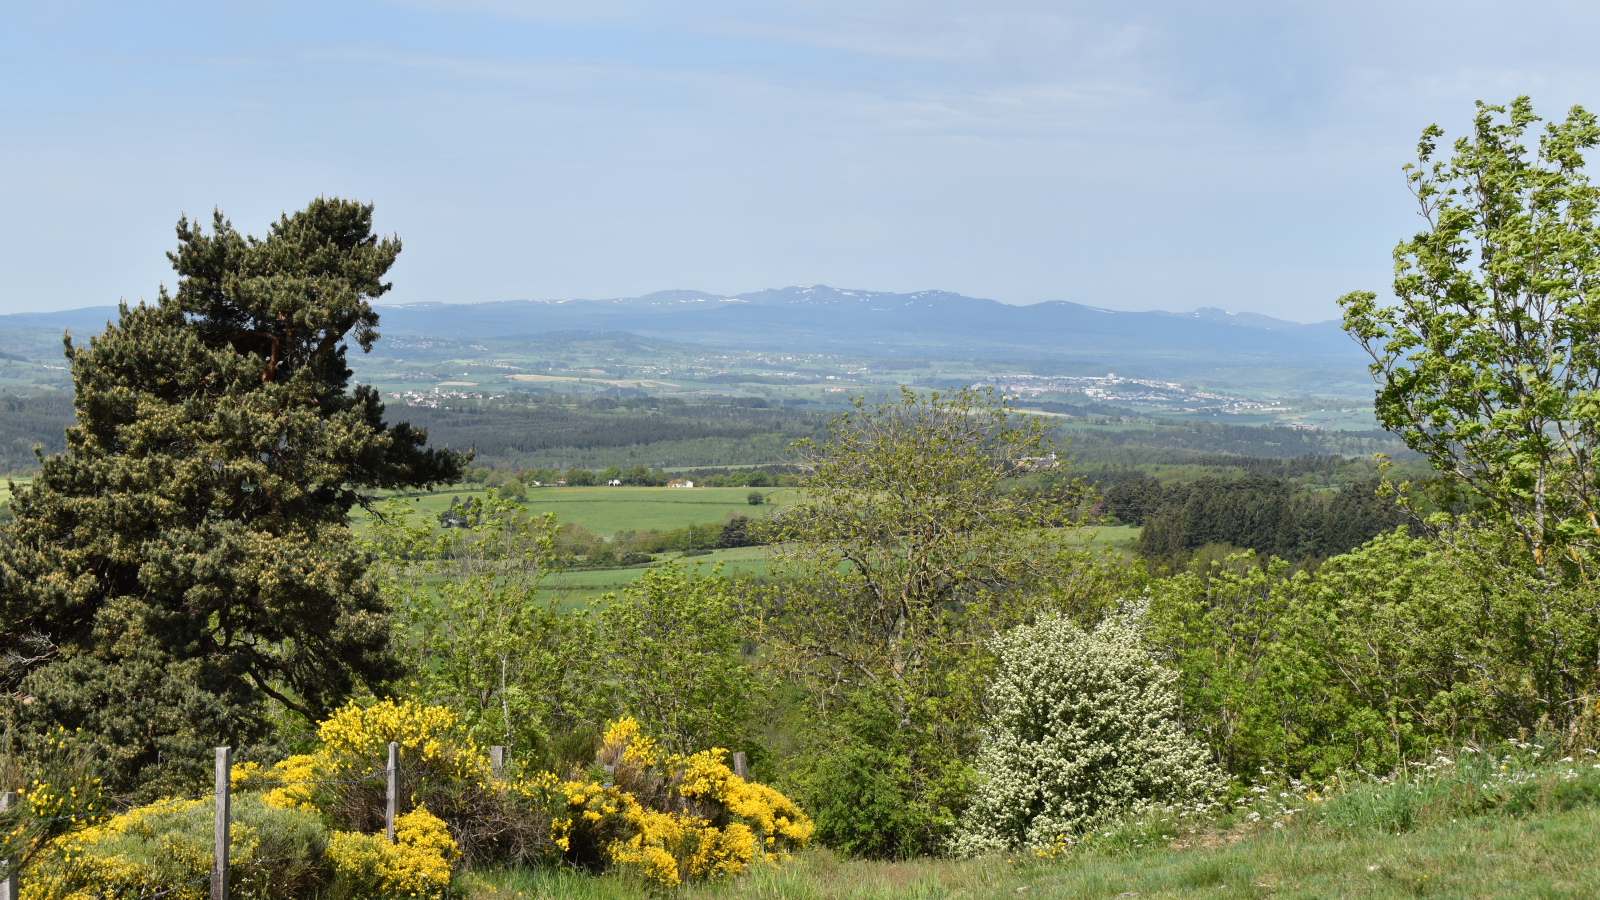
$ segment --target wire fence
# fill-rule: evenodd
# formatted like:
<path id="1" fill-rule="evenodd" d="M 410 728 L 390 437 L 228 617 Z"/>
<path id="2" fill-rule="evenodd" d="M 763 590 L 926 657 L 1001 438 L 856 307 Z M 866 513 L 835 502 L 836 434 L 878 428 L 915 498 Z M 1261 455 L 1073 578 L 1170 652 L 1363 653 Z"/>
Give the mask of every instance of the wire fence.
<path id="1" fill-rule="evenodd" d="M 353 777 L 295 779 L 249 778 L 232 781 L 231 748 L 216 748 L 215 788 L 208 791 L 143 803 L 130 798 L 114 798 L 111 802 L 125 813 L 133 810 L 158 812 L 184 804 L 210 800 L 215 803 L 212 872 L 175 884 L 166 884 L 156 893 L 146 893 L 141 886 L 139 895 L 117 894 L 123 900 L 153 900 L 209 882 L 211 900 L 229 900 L 231 799 L 236 792 L 326 786 L 364 787 L 376 781 L 385 784 L 385 834 L 390 841 L 394 841 L 400 777 L 403 773 L 398 743 L 390 743 L 388 765 Z M 0 900 L 21 900 L 21 874 L 15 870 L 16 860 L 7 859 L 0 863 Z M 88 824 L 93 820 L 81 814 L 28 820 L 32 826 L 49 826 L 66 820 Z M 292 857 L 243 860 L 244 874 L 278 863 L 290 861 Z M 13 793 L 0 794 L 0 812 L 16 800 Z M 503 748 L 495 747 L 490 750 L 497 763 L 502 757 Z"/>

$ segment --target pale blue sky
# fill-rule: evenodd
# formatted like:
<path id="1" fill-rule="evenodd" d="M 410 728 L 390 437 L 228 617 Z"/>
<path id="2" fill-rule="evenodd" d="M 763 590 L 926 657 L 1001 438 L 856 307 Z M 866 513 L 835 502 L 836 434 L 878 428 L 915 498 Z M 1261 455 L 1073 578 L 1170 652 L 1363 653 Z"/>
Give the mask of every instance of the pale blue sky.
<path id="1" fill-rule="evenodd" d="M 1579 102 L 1600 109 L 1600 12 L 1586 3 L 1285 3 L 775 2 L 243 2 L 106 4 L 0 4 L 0 274 L 0 312 L 59 309 L 154 297 L 179 212 L 207 217 L 216 204 L 247 232 L 320 193 L 375 201 L 379 226 L 405 239 L 393 302 L 625 296 L 673 287 L 730 293 L 812 282 L 890 292 L 938 288 L 1018 303 L 1062 299 L 1121 309 L 1224 307 L 1307 321 L 1334 317 L 1340 292 L 1386 287 L 1393 243 L 1415 225 L 1400 169 L 1429 121 L 1459 135 L 1477 98 L 1500 102 L 1528 92 L 1546 117 Z"/>

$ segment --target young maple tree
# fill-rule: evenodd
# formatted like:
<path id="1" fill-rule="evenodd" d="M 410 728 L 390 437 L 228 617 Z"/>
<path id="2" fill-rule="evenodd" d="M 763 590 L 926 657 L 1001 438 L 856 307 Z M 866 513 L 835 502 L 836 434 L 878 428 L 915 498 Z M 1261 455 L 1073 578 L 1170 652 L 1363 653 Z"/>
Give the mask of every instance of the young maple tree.
<path id="1" fill-rule="evenodd" d="M 171 790 L 202 777 L 212 745 L 252 746 L 273 738 L 268 700 L 313 719 L 344 701 L 360 683 L 376 687 L 399 671 L 389 648 L 389 616 L 347 527 L 348 513 L 374 489 L 422 488 L 459 479 L 464 455 L 426 447 L 426 432 L 386 424 L 380 396 L 368 385 L 350 385 L 349 342 L 370 351 L 379 319 L 370 302 L 391 288 L 382 280 L 402 246 L 372 233 L 372 206 L 321 197 L 273 224 L 265 238 L 244 237 L 218 212 L 209 235 L 183 217 L 177 225 L 179 248 L 168 256 L 180 278 L 174 295 L 162 289 L 156 304 L 128 307 L 86 346 L 65 340 L 75 385 L 77 418 L 62 454 L 42 461 L 42 472 L 30 487 L 13 488 L 15 521 L 0 538 L 0 651 L 5 657 L 6 718 L 20 740 L 78 727 L 98 741 L 118 789 Z"/>

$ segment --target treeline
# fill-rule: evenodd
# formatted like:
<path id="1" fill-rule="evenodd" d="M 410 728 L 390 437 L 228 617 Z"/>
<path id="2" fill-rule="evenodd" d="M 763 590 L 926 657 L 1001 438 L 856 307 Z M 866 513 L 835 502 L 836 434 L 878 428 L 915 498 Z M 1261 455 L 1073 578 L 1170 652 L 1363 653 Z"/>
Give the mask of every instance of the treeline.
<path id="1" fill-rule="evenodd" d="M 702 403 L 648 396 L 575 398 L 561 395 L 532 395 L 493 401 L 445 399 L 439 407 L 393 405 L 390 418 L 428 429 L 432 445 L 475 449 L 477 463 L 493 468 L 603 468 L 610 465 L 661 467 L 726 467 L 759 464 L 783 457 L 794 439 L 819 436 L 829 413 L 755 397 L 716 398 Z M 1385 432 L 1312 432 L 1287 428 L 1176 422 L 1117 431 L 1066 426 L 1057 429 L 1058 439 L 1070 439 L 1070 454 L 1084 467 L 1186 466 L 1295 479 L 1313 467 L 1326 473 L 1340 457 L 1368 457 L 1379 450 L 1401 460 L 1415 455 Z M 32 396 L 0 395 L 0 470 L 23 474 L 38 468 L 31 447 L 42 444 L 46 456 L 64 450 L 63 430 L 74 422 L 70 396 L 55 393 Z M 1080 407 L 1048 402 L 1031 406 L 1076 414 L 1100 412 L 1094 403 Z M 1283 467 L 1286 459 L 1294 459 L 1299 472 Z"/>
<path id="2" fill-rule="evenodd" d="M 1375 468 L 1369 460 L 1312 454 L 1289 458 L 1257 457 L 1217 454 L 1204 454 L 1181 451 L 1163 451 L 1172 462 L 1135 465 L 1100 462 L 1097 467 L 1076 460 L 1071 471 L 1103 492 L 1123 482 L 1149 479 L 1158 474 L 1167 476 L 1167 480 L 1192 480 L 1209 475 L 1223 477 L 1256 476 L 1283 480 L 1309 486 L 1338 487 L 1372 478 Z"/>
<path id="3" fill-rule="evenodd" d="M 730 514 L 723 523 L 692 524 L 674 529 L 625 530 L 617 532 L 609 542 L 573 523 L 564 524 L 556 546 L 568 554 L 568 568 L 602 568 L 614 565 L 625 566 L 656 561 L 654 554 L 678 552 L 688 556 L 700 555 L 715 550 L 757 546 L 768 541 L 756 519 L 742 514 Z"/>
<path id="4" fill-rule="evenodd" d="M 39 446 L 47 457 L 65 450 L 64 430 L 75 422 L 71 395 L 64 392 L 51 392 L 28 396 L 0 393 L 0 473 L 21 475 L 38 470 L 39 463 L 32 448 Z"/>
<path id="5" fill-rule="evenodd" d="M 478 461 L 529 467 L 605 466 L 617 461 L 646 463 L 652 466 L 756 463 L 772 459 L 794 440 L 818 434 L 826 415 L 773 404 L 761 398 L 730 398 L 726 401 L 689 404 L 675 398 L 633 397 L 618 399 L 602 397 L 578 401 L 563 399 L 534 400 L 463 401 L 434 408 L 419 406 L 393 410 L 394 418 L 428 430 L 431 444 L 475 449 Z"/>
<path id="6" fill-rule="evenodd" d="M 1150 478 L 1124 481 L 1104 491 L 1099 512 L 1126 524 L 1142 526 L 1137 551 L 1147 559 L 1179 561 L 1210 545 L 1253 550 L 1263 558 L 1273 556 L 1295 562 L 1318 560 L 1345 553 L 1409 520 L 1391 497 L 1379 496 L 1379 479 L 1373 478 L 1349 485 L 1334 493 L 1311 492 L 1278 478 L 1249 476 L 1232 479 L 1206 477 L 1192 482 L 1165 484 Z"/>
<path id="7" fill-rule="evenodd" d="M 1417 457 L 1397 437 L 1382 430 L 1350 431 L 1312 431 L 1280 426 L 1249 426 L 1202 422 L 1171 422 L 1144 427 L 1115 430 L 1060 426 L 1057 435 L 1070 439 L 1072 452 L 1080 461 L 1129 464 L 1177 462 L 1182 456 L 1163 457 L 1150 451 L 1182 451 L 1235 456 L 1291 458 L 1309 455 L 1368 457 L 1380 451 L 1400 460 Z M 1125 451 L 1124 458 L 1114 451 Z"/>
<path id="8" fill-rule="evenodd" d="M 803 473 L 799 467 L 785 464 L 776 464 L 745 469 L 719 468 L 697 468 L 682 472 L 680 476 L 690 479 L 698 485 L 708 487 L 794 487 L 799 485 Z"/>

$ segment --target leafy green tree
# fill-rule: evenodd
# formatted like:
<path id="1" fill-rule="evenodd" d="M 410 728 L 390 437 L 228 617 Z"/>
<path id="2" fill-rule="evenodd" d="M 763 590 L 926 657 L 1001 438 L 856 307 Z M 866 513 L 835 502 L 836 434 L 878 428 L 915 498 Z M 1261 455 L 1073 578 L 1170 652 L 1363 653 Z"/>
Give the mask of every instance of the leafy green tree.
<path id="1" fill-rule="evenodd" d="M 1328 731 L 1342 717 L 1348 718 L 1350 703 L 1341 686 L 1315 623 L 1327 610 L 1308 606 L 1299 582 L 1287 583 L 1289 564 L 1274 558 L 1263 567 L 1249 551 L 1151 584 L 1145 628 L 1161 659 L 1176 671 L 1187 725 L 1205 740 L 1219 766 L 1250 784 L 1265 771 L 1325 774 L 1343 764 L 1393 762 L 1393 754 L 1371 753 L 1360 759 L 1345 757 Z M 1332 766 L 1319 766 L 1325 756 L 1332 756 Z"/>
<path id="2" fill-rule="evenodd" d="M 1531 565 L 1506 564 L 1516 556 L 1521 537 L 1500 527 L 1457 528 L 1446 542 L 1394 536 L 1375 541 L 1354 554 L 1330 560 L 1302 592 L 1307 604 L 1327 610 L 1317 642 L 1340 659 L 1337 670 L 1356 707 L 1380 711 L 1400 759 L 1419 759 L 1430 742 L 1435 746 L 1471 738 L 1485 740 L 1542 732 L 1571 744 L 1577 724 L 1592 720 L 1599 687 L 1595 661 L 1600 648 L 1600 622 L 1594 614 L 1600 599 L 1593 583 L 1579 583 L 1557 590 Z"/>
<path id="3" fill-rule="evenodd" d="M 642 465 L 637 465 L 623 473 L 621 477 L 625 485 L 636 486 L 653 486 L 664 484 L 664 480 L 660 478 L 648 468 Z"/>
<path id="4" fill-rule="evenodd" d="M 479 742 L 506 746 L 518 753 L 542 757 L 550 752 L 551 726 L 568 730 L 573 726 L 570 676 L 578 648 L 586 642 L 583 622 L 559 611 L 553 601 L 540 601 L 537 587 L 557 566 L 557 527 L 553 513 L 533 518 L 511 499 L 474 497 L 451 511 L 464 527 L 436 529 L 428 518 L 414 518 L 401 500 L 389 501 L 374 518 L 368 544 L 380 559 L 384 593 L 399 620 L 395 644 L 411 671 L 410 694 L 453 707 Z"/>
<path id="5" fill-rule="evenodd" d="M 978 737 L 986 640 L 1038 610 L 1059 609 L 1087 622 L 1097 619 L 1128 572 L 1073 549 L 1058 526 L 1070 521 L 1074 492 L 1020 492 L 1006 489 L 1017 460 L 1046 453 L 1048 424 L 1024 417 L 990 390 L 964 389 L 946 394 L 903 391 L 899 399 L 869 405 L 858 399 L 853 410 L 830 421 L 828 443 L 796 445 L 809 473 L 800 506 L 774 524 L 776 580 L 753 594 L 752 638 L 763 644 L 770 664 L 805 688 L 815 713 L 813 743 L 832 749 L 806 763 L 803 772 L 823 839 L 852 853 L 887 857 L 939 851 L 966 796 L 968 765 Z"/>
<path id="6" fill-rule="evenodd" d="M 1395 248 L 1397 306 L 1380 307 L 1370 291 L 1344 295 L 1344 327 L 1368 350 L 1379 386 L 1375 407 L 1380 423 L 1422 454 L 1466 496 L 1511 525 L 1541 572 L 1554 564 L 1587 568 L 1600 541 L 1595 446 L 1600 427 L 1600 193 L 1586 176 L 1584 154 L 1600 140 L 1594 115 L 1575 105 L 1564 121 L 1547 125 L 1533 150 L 1526 145 L 1527 129 L 1538 121 L 1526 96 L 1505 107 L 1478 104 L 1472 134 L 1456 140 L 1450 160 L 1435 159 L 1442 131 L 1436 124 L 1424 130 L 1407 178 L 1427 227 Z"/>
<path id="7" fill-rule="evenodd" d="M 750 518 L 742 515 L 733 515 L 725 522 L 717 536 L 714 546 L 717 549 L 727 549 L 754 546 L 756 542 L 756 536 L 753 532 L 757 527 Z"/>
<path id="8" fill-rule="evenodd" d="M 1275 559 L 1263 569 L 1250 553 L 1149 585 L 1146 629 L 1156 655 L 1178 672 L 1186 723 L 1210 745 L 1218 763 L 1245 782 L 1258 781 L 1264 770 L 1292 776 L 1327 776 L 1340 769 L 1384 772 L 1442 746 L 1544 732 L 1573 750 L 1583 727 L 1592 727 L 1596 681 L 1594 658 L 1600 631 L 1587 611 L 1597 602 L 1593 586 L 1574 585 L 1559 604 L 1533 567 L 1503 564 L 1521 539 L 1500 528 L 1459 529 L 1448 544 L 1396 531 L 1328 561 L 1314 572 L 1287 576 L 1287 565 Z"/>
<path id="9" fill-rule="evenodd" d="M 14 663 L 4 671 L 7 719 L 37 740 L 59 726 L 96 736 L 112 789 L 174 790 L 204 776 L 213 745 L 253 746 L 272 738 L 266 701 L 317 718 L 362 685 L 377 687 L 399 671 L 389 648 L 389 616 L 346 524 L 349 511 L 374 489 L 418 488 L 456 480 L 463 469 L 461 454 L 426 449 L 426 433 L 384 423 L 384 406 L 370 386 L 350 385 L 348 342 L 370 350 L 379 318 L 369 302 L 390 289 L 382 279 L 400 251 L 399 240 L 372 234 L 370 206 L 322 198 L 274 223 L 265 238 L 242 237 L 218 212 L 209 235 L 181 218 L 172 263 L 180 278 L 175 295 L 162 290 L 155 306 L 122 307 L 117 321 L 85 346 L 65 342 L 75 385 L 76 425 L 67 430 L 67 451 L 47 460 L 32 486 L 14 490 L 16 518 L 0 542 L 0 651 Z"/>
<path id="10" fill-rule="evenodd" d="M 687 754 L 715 746 L 727 749 L 747 749 L 752 741 L 751 724 L 761 703 L 762 689 L 740 652 L 742 638 L 727 587 L 715 569 L 708 577 L 677 563 L 647 570 L 619 594 L 605 596 L 596 617 L 591 668 L 596 723 L 626 715 L 634 716 L 671 751 Z"/>

